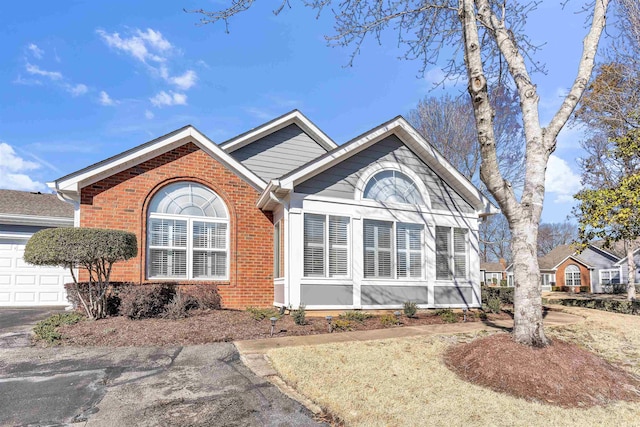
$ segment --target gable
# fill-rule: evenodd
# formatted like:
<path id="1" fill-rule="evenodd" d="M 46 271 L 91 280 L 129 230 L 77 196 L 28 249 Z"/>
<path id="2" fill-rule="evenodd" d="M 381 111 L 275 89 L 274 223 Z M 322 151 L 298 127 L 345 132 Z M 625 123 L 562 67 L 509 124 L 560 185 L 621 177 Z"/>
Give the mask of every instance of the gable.
<path id="1" fill-rule="evenodd" d="M 602 251 L 597 248 L 593 248 L 589 246 L 579 254 L 579 258 L 584 261 L 590 266 L 597 268 L 611 268 L 619 260 L 614 256 L 606 252 Z"/>
<path id="2" fill-rule="evenodd" d="M 296 124 L 291 124 L 266 136 L 231 152 L 230 155 L 266 182 L 284 175 L 327 152 L 327 150 L 314 140 Z"/>
<path id="3" fill-rule="evenodd" d="M 346 199 L 353 199 L 359 178 L 373 165 L 391 162 L 406 166 L 417 174 L 427 188 L 433 209 L 456 211 L 469 213 L 474 212 L 474 208 L 457 193 L 393 133 L 377 143 L 346 159 L 330 168 L 295 186 L 294 192 Z"/>

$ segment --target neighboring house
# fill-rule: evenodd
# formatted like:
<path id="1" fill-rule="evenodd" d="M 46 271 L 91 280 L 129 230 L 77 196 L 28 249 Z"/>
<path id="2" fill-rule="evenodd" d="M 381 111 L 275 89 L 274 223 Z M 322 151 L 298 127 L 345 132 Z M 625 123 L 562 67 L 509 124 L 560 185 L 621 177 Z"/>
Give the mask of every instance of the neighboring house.
<path id="1" fill-rule="evenodd" d="M 403 118 L 398 116 L 339 147 L 299 111 L 291 112 L 218 145 L 190 125 L 49 183 L 61 197 L 75 204 L 77 226 L 113 228 L 131 231 L 137 235 L 139 247 L 137 258 L 115 265 L 111 279 L 141 282 L 217 283 L 225 307 L 239 308 L 272 305 L 296 308 L 303 303 L 309 309 L 399 308 L 405 301 L 414 301 L 421 307 L 480 307 L 478 240 L 478 219 L 499 211 Z"/>
<path id="2" fill-rule="evenodd" d="M 621 273 L 620 267 L 616 264 L 619 260 L 619 256 L 612 252 L 601 248 L 594 244 L 590 244 L 579 254 L 572 245 L 562 245 L 558 246 L 544 256 L 538 259 L 543 290 L 549 290 L 553 287 L 561 287 L 574 291 L 578 291 L 580 286 L 589 288 L 589 292 L 599 293 L 609 291 L 609 285 L 620 283 Z"/>
<path id="3" fill-rule="evenodd" d="M 500 262 L 480 262 L 481 277 L 481 281 L 487 285 L 500 286 L 501 284 L 506 282 L 507 276 L 507 266 L 505 260 L 501 258 Z M 504 280 L 505 282 L 501 282 Z"/>
<path id="4" fill-rule="evenodd" d="M 35 232 L 45 228 L 74 226 L 74 210 L 72 206 L 58 199 L 56 195 L 7 190 L 0 190 L 0 306 L 6 307 L 29 306 L 51 306 L 68 305 L 65 296 L 64 284 L 72 281 L 69 271 L 61 268 L 37 267 L 25 263 L 22 258 L 26 242 Z"/>

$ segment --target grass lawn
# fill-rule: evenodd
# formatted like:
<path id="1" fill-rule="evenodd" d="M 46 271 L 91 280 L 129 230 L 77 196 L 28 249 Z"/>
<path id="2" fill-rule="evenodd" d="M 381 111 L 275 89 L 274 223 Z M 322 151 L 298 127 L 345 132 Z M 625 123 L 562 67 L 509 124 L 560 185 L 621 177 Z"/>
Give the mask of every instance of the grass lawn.
<path id="1" fill-rule="evenodd" d="M 470 340 L 476 336 L 459 335 L 410 338 L 276 349 L 267 353 L 282 378 L 331 414 L 349 425 L 376 426 L 405 425 L 483 425 L 500 426 L 635 425 L 640 424 L 640 405 L 636 403 L 616 402 L 604 407 L 598 406 L 582 409 L 569 409 L 532 402 L 495 392 L 463 381 L 445 367 L 441 357 L 449 345 Z M 574 325 L 547 329 L 549 336 L 575 343 L 636 374 L 640 374 L 640 317 L 576 308 L 566 308 L 567 312 L 585 317 L 586 321 Z"/>

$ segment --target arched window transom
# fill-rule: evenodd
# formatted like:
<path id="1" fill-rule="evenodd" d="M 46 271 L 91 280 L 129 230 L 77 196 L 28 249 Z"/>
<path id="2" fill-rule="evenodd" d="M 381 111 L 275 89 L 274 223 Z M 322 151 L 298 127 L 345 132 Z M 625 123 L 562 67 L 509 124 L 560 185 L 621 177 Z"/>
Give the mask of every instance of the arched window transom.
<path id="1" fill-rule="evenodd" d="M 565 286 L 580 286 L 581 284 L 580 270 L 578 266 L 572 264 L 565 267 Z"/>
<path id="2" fill-rule="evenodd" d="M 412 179 L 400 171 L 394 170 L 383 170 L 370 178 L 365 187 L 362 198 L 366 199 L 370 199 L 383 202 L 389 202 L 421 205 L 425 204 L 418 188 Z"/>
<path id="3" fill-rule="evenodd" d="M 224 280 L 228 278 L 229 242 L 229 216 L 223 200 L 214 192 L 201 184 L 190 182 L 176 182 L 161 189 L 150 201 L 147 228 L 147 278 L 188 279 L 207 279 Z"/>

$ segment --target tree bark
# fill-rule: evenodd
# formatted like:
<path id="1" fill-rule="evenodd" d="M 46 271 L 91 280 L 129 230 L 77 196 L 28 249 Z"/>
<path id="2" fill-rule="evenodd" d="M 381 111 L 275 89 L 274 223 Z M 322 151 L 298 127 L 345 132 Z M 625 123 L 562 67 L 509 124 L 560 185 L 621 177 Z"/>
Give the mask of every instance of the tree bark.
<path id="1" fill-rule="evenodd" d="M 634 260 L 635 245 L 627 244 L 626 247 L 626 251 L 628 271 L 627 292 L 627 299 L 630 301 L 634 301 L 636 298 L 635 285 L 636 267 L 635 258 Z"/>

